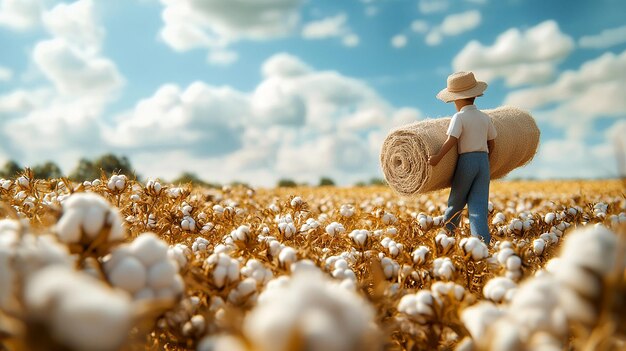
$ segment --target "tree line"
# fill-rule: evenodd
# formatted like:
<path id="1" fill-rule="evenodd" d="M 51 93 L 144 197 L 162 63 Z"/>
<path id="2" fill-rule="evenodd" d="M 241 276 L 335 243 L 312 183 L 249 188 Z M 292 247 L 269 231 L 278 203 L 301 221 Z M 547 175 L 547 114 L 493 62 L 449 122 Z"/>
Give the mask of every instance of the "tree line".
<path id="1" fill-rule="evenodd" d="M 76 166 L 66 177 L 77 182 L 90 181 L 100 178 L 103 172 L 108 178 L 113 174 L 123 174 L 132 179 L 141 180 L 141 177 L 135 173 L 129 160 L 127 157 L 114 155 L 109 153 L 93 159 L 81 158 Z M 57 164 L 50 161 L 30 167 L 37 179 L 57 179 L 66 176 Z M 190 183 L 201 186 L 220 188 L 221 184 L 208 182 L 202 179 L 192 172 L 183 172 L 180 176 L 170 182 L 174 184 L 185 184 Z M 13 178 L 24 171 L 24 167 L 15 161 L 10 159 L 0 170 L 0 178 Z M 299 183 L 291 179 L 280 179 L 277 183 L 277 187 L 285 187 L 308 186 L 311 184 Z M 366 182 L 362 181 L 357 183 L 354 186 L 385 185 L 384 180 L 377 178 L 373 178 Z M 317 186 L 335 186 L 335 182 L 330 177 L 321 177 Z M 247 185 L 247 184 L 235 181 L 229 185 Z"/>

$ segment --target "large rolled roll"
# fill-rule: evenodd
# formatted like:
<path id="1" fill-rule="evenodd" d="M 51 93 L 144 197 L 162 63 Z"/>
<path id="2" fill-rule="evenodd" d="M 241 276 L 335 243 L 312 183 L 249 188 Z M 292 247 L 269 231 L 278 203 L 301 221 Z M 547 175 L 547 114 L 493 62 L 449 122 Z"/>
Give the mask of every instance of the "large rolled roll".
<path id="1" fill-rule="evenodd" d="M 428 164 L 428 156 L 437 153 L 447 138 L 446 133 L 451 117 L 420 121 L 398 128 L 390 132 L 382 146 L 380 160 L 385 179 L 392 189 L 401 195 L 408 196 L 425 193 L 450 187 L 458 156 L 456 147 L 452 148 L 440 162 L 437 166 L 433 167 Z M 490 156 L 490 167 L 491 179 L 501 178 L 513 170 L 530 162 L 536 153 L 539 142 L 540 132 L 534 119 L 528 112 L 514 107 L 505 106 L 490 110 L 483 110 L 491 117 L 498 134 L 495 140 L 495 146 L 493 152 Z"/>

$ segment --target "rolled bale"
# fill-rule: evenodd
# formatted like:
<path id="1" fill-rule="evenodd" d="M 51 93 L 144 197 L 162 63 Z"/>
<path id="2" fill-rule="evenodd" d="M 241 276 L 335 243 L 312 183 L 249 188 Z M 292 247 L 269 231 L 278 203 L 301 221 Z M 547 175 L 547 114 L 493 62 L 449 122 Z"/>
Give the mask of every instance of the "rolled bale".
<path id="1" fill-rule="evenodd" d="M 455 169 L 458 156 L 456 147 L 452 148 L 440 162 L 437 166 L 433 167 L 428 164 L 428 156 L 437 153 L 447 138 L 446 132 L 451 118 L 430 119 L 403 126 L 390 132 L 382 146 L 380 160 L 385 179 L 392 189 L 402 196 L 410 196 L 425 193 L 450 187 Z M 501 178 L 513 170 L 530 162 L 536 153 L 539 142 L 540 132 L 534 119 L 528 112 L 514 107 L 505 106 L 490 110 L 484 110 L 492 119 L 498 135 L 495 140 L 495 146 L 490 157 L 490 169 L 491 179 Z"/>

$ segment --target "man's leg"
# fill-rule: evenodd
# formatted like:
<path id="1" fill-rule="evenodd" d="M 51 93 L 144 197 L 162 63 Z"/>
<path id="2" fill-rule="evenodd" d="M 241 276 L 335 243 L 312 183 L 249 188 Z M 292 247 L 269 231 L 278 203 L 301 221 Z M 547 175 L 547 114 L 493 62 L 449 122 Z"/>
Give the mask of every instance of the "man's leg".
<path id="1" fill-rule="evenodd" d="M 461 154 L 458 158 L 454 176 L 453 175 L 452 185 L 448 201 L 448 207 L 444 214 L 444 219 L 445 227 L 448 232 L 454 232 L 459 225 L 460 224 L 461 214 L 467 202 L 468 196 L 474 177 L 478 170 L 478 165 L 471 162 L 468 162 L 469 158 L 467 154 Z"/>
<path id="2" fill-rule="evenodd" d="M 474 163 L 480 166 L 479 170 L 468 195 L 468 206 L 471 234 L 482 238 L 488 246 L 491 238 L 487 220 L 490 176 L 488 153 L 482 154 L 475 154 Z"/>

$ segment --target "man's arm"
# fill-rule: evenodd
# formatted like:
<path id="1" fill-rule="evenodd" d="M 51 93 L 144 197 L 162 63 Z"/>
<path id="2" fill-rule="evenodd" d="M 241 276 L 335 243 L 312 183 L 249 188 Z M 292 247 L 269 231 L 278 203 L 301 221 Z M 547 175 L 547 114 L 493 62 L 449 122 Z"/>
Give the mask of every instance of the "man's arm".
<path id="1" fill-rule="evenodd" d="M 494 149 L 495 143 L 495 139 L 492 139 L 487 141 L 489 155 L 491 155 Z"/>
<path id="2" fill-rule="evenodd" d="M 447 139 L 442 146 L 440 150 L 436 155 L 430 156 L 428 160 L 431 166 L 436 166 L 452 147 L 456 145 L 458 141 L 458 138 L 449 135 Z"/>

